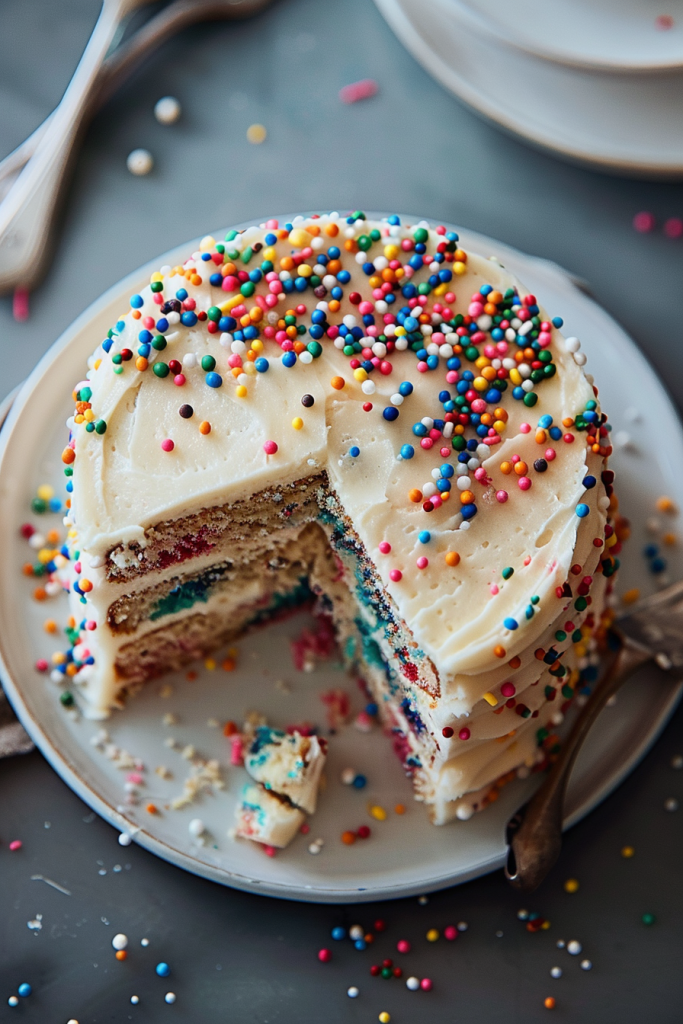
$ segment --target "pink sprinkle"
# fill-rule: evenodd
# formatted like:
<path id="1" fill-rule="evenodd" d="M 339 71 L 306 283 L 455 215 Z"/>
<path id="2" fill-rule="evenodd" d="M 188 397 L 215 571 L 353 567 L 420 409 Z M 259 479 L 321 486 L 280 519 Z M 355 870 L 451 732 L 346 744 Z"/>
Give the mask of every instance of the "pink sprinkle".
<path id="1" fill-rule="evenodd" d="M 459 731 L 458 735 L 460 740 L 465 741 L 469 740 L 471 733 L 468 727 L 464 727 Z"/>
<path id="2" fill-rule="evenodd" d="M 397 945 L 397 949 L 399 953 L 405 954 L 411 951 L 411 946 L 407 940 L 403 939 L 398 941 Z"/>
<path id="3" fill-rule="evenodd" d="M 458 936 L 458 930 L 455 926 L 451 925 L 445 928 L 443 933 L 445 938 L 450 941 L 454 941 Z"/>
<path id="4" fill-rule="evenodd" d="M 663 31 L 672 29 L 674 25 L 674 20 L 672 16 L 668 15 L 658 15 L 655 20 L 655 27 L 659 30 Z"/>
<path id="5" fill-rule="evenodd" d="M 14 319 L 18 322 L 23 322 L 27 320 L 29 316 L 29 292 L 27 288 L 17 287 L 14 292 L 13 297 L 13 313 Z"/>
<path id="6" fill-rule="evenodd" d="M 264 845 L 264 851 L 268 857 L 275 857 L 277 853 L 277 849 L 270 845 Z"/>
<path id="7" fill-rule="evenodd" d="M 332 957 L 332 952 L 328 949 L 324 948 L 318 951 L 318 959 L 322 962 L 326 963 L 331 961 Z"/>
<path id="8" fill-rule="evenodd" d="M 547 461 L 553 461 L 556 457 L 556 453 L 553 448 L 549 448 L 545 450 L 544 456 Z"/>
<path id="9" fill-rule="evenodd" d="M 418 569 L 425 569 L 429 563 L 428 558 L 424 556 L 420 556 L 416 562 Z"/>
<path id="10" fill-rule="evenodd" d="M 521 490 L 526 491 L 530 489 L 532 485 L 531 479 L 525 476 L 523 476 L 518 479 L 518 485 Z"/>
<path id="11" fill-rule="evenodd" d="M 161 442 L 161 447 L 163 451 L 168 452 L 173 451 L 175 446 L 173 440 L 169 439 L 166 439 Z"/>
<path id="12" fill-rule="evenodd" d="M 664 235 L 672 239 L 680 238 L 683 234 L 683 219 L 674 217 L 666 220 L 663 226 Z"/>
<path id="13" fill-rule="evenodd" d="M 243 745 L 241 736 L 237 735 L 231 739 L 231 749 L 230 762 L 232 766 L 242 766 L 244 762 L 243 757 Z"/>
<path id="14" fill-rule="evenodd" d="M 9 851 L 15 851 L 21 849 L 23 843 L 19 840 L 14 840 L 9 843 Z"/>
<path id="15" fill-rule="evenodd" d="M 183 386 L 186 382 L 186 377 L 181 373 L 176 375 L 175 375 L 173 380 L 175 385 L 179 387 Z"/>
<path id="16" fill-rule="evenodd" d="M 431 991 L 433 982 L 428 978 L 423 978 L 420 983 L 421 989 L 425 991 Z"/>
<path id="17" fill-rule="evenodd" d="M 496 499 L 499 503 L 503 503 L 507 502 L 509 496 L 507 491 L 503 490 L 498 490 L 496 493 Z"/>
<path id="18" fill-rule="evenodd" d="M 437 493 L 429 499 L 433 507 L 433 508 L 437 508 L 441 507 L 442 503 L 443 503 L 441 498 Z"/>
<path id="19" fill-rule="evenodd" d="M 531 562 L 531 556 L 526 556 L 523 562 L 524 566 L 528 566 Z"/>
<path id="20" fill-rule="evenodd" d="M 518 454 L 513 454 L 511 457 L 511 461 L 514 465 L 520 461 L 522 460 Z"/>
<path id="21" fill-rule="evenodd" d="M 96 629 L 97 628 L 97 624 L 95 620 L 88 620 L 86 623 L 86 628 L 88 631 L 92 631 Z"/>
<path id="22" fill-rule="evenodd" d="M 390 579 L 394 582 L 399 582 L 402 578 L 402 572 L 397 569 L 392 569 L 389 574 Z"/>
<path id="23" fill-rule="evenodd" d="M 300 826 L 300 833 L 305 835 L 309 833 L 310 831 L 310 825 L 306 822 Z"/>
<path id="24" fill-rule="evenodd" d="M 263 445 L 263 449 L 267 456 L 276 454 L 278 450 L 278 444 L 271 440 L 267 440 Z"/>
<path id="25" fill-rule="evenodd" d="M 508 681 L 502 684 L 501 689 L 501 693 L 504 697 L 508 698 L 514 696 L 516 692 L 516 689 L 513 683 Z"/>
<path id="26" fill-rule="evenodd" d="M 528 434 L 531 430 L 531 425 L 525 422 L 521 424 L 520 425 L 520 432 L 526 434 Z"/>
<path id="27" fill-rule="evenodd" d="M 386 541 L 382 541 L 379 545 L 379 550 L 382 554 L 386 554 L 390 553 L 391 549 L 391 545 Z"/>
<path id="28" fill-rule="evenodd" d="M 43 659 L 36 660 L 35 666 L 36 670 L 40 672 L 45 672 L 49 669 L 49 664 L 47 660 Z"/>
<path id="29" fill-rule="evenodd" d="M 652 231 L 656 224 L 656 220 L 654 216 L 651 212 L 643 211 L 635 215 L 633 219 L 633 226 L 636 231 L 640 233 L 648 233 Z"/>
<path id="30" fill-rule="evenodd" d="M 339 92 L 340 101 L 346 104 L 351 104 L 364 99 L 370 98 L 378 93 L 378 86 L 375 80 L 367 78 L 350 84 L 343 87 Z"/>
<path id="31" fill-rule="evenodd" d="M 144 779 L 142 775 L 136 772 L 132 772 L 127 775 L 126 779 L 130 782 L 139 785 L 143 783 Z"/>
<path id="32" fill-rule="evenodd" d="M 496 596 L 499 592 L 499 588 L 497 584 L 492 584 L 490 587 L 490 593 L 494 596 Z"/>
<path id="33" fill-rule="evenodd" d="M 449 457 L 451 454 L 451 449 L 450 449 L 446 447 L 442 447 L 440 450 L 440 456 L 445 459 Z"/>

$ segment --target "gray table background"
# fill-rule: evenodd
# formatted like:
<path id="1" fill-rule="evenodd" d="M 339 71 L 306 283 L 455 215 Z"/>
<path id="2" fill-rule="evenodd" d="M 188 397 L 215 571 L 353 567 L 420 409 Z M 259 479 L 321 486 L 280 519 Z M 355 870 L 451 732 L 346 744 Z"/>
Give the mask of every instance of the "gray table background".
<path id="1" fill-rule="evenodd" d="M 682 1020 L 683 811 L 666 813 L 664 799 L 683 796 L 683 774 L 670 768 L 670 757 L 683 749 L 683 710 L 676 714 L 659 744 L 608 802 L 568 834 L 560 863 L 538 893 L 522 902 L 497 874 L 433 896 L 425 907 L 413 899 L 358 909 L 289 904 L 231 891 L 186 874 L 134 846 L 122 850 L 114 832 L 73 795 L 37 753 L 0 762 L 0 1019 L 45 1022 L 191 1021 L 196 1022 L 372 1022 L 386 1008 L 395 1024 L 447 1021 L 523 1024 L 547 1019 L 543 998 L 557 997 L 556 1019 L 591 1022 Z M 218 226 L 285 210 L 366 208 L 408 210 L 474 228 L 534 254 L 551 258 L 589 281 L 594 295 L 632 333 L 682 408 L 681 243 L 632 231 L 633 213 L 646 208 L 662 219 L 683 214 L 683 186 L 622 180 L 558 162 L 482 122 L 428 77 L 394 38 L 369 0 L 284 0 L 249 23 L 198 26 L 164 46 L 97 117 L 85 141 L 50 275 L 31 299 L 31 319 L 15 324 L 9 299 L 0 299 L 0 395 L 21 381 L 63 329 L 110 284 L 165 249 Z M 97 15 L 97 0 L 1 0 L 0 5 L 0 156 L 18 144 L 59 100 Z M 335 961 L 321 966 L 315 956 L 335 923 L 371 923 L 379 915 L 390 925 L 384 938 L 366 954 L 334 943 Z M 402 983 L 369 978 L 369 964 L 392 953 L 400 936 L 413 940 L 409 971 L 435 980 L 432 994 L 409 994 Z M 371 75 L 381 91 L 372 101 L 345 108 L 336 98 L 340 86 Z M 161 127 L 152 116 L 153 103 L 165 93 L 179 97 L 184 115 L 176 127 Z M 126 171 L 125 158 L 138 145 L 151 149 L 157 163 L 151 176 L 137 180 Z M 471 926 L 455 945 L 425 942 L 424 932 L 462 919 Z M 515 915 L 523 902 L 552 921 L 550 930 L 529 936 Z M 554 945 L 558 938 L 579 938 L 595 967 L 590 973 Z M 110 943 L 115 930 L 131 936 L 131 956 L 125 964 L 114 961 Z M 267 125 L 267 143 L 251 147 L 244 134 L 254 121 Z M 5 1001 L 27 979 L 35 994 L 11 1011 Z M 41 873 L 70 889 L 70 897 L 30 878 Z M 160 959 L 172 964 L 172 978 L 159 980 L 152 969 Z M 575 896 L 562 890 L 568 876 L 582 883 Z M 658 916 L 650 929 L 639 920 L 647 910 Z M 362 988 L 358 1001 L 344 995 L 351 983 Z M 619 856 L 625 843 L 637 848 L 631 861 Z M 24 848 L 11 854 L 5 844 L 18 836 Z M 26 928 L 39 912 L 43 915 L 41 931 Z M 558 982 L 548 972 L 555 963 L 566 971 Z M 162 1002 L 169 988 L 178 994 L 174 1007 Z"/>

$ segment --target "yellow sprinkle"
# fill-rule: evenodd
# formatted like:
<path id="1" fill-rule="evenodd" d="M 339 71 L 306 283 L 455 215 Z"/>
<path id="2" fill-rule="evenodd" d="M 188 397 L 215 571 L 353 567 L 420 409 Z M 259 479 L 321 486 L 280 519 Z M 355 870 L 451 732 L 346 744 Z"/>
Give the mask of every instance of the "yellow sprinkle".
<path id="1" fill-rule="evenodd" d="M 310 243 L 311 237 L 309 233 L 303 228 L 295 228 L 289 233 L 288 242 L 295 247 L 302 248 L 306 246 Z"/>
<path id="2" fill-rule="evenodd" d="M 200 251 L 204 252 L 212 250 L 216 246 L 216 241 L 214 237 L 209 235 L 203 237 L 200 243 Z"/>
<path id="3" fill-rule="evenodd" d="M 245 398 L 247 395 L 247 388 L 243 385 L 238 385 L 235 390 L 236 397 L 241 398 Z"/>
<path id="4" fill-rule="evenodd" d="M 574 893 L 578 891 L 579 887 L 579 881 L 573 878 L 567 879 L 564 884 L 564 890 L 568 893 Z"/>
<path id="5" fill-rule="evenodd" d="M 671 514 L 675 514 L 677 510 L 675 503 L 670 497 L 662 496 L 656 500 L 656 507 L 659 511 Z"/>
<path id="6" fill-rule="evenodd" d="M 292 421 L 291 426 L 296 430 L 301 430 L 304 424 L 303 419 L 299 417 L 295 417 Z"/>
<path id="7" fill-rule="evenodd" d="M 163 275 L 159 272 L 153 272 L 150 278 L 150 282 L 153 283 L 163 281 Z"/>
<path id="8" fill-rule="evenodd" d="M 261 124 L 255 123 L 248 127 L 246 135 L 248 141 L 253 144 L 260 144 L 264 142 L 267 136 L 267 129 Z"/>
<path id="9" fill-rule="evenodd" d="M 58 665 L 63 664 L 66 660 L 66 654 L 60 651 L 52 653 L 51 660 L 53 665 Z"/>
<path id="10" fill-rule="evenodd" d="M 621 857 L 628 859 L 634 856 L 636 850 L 631 846 L 624 846 L 621 851 Z"/>
<path id="11" fill-rule="evenodd" d="M 389 1013 L 384 1011 L 379 1014 L 378 1021 L 382 1024 L 389 1024 L 391 1017 Z"/>
<path id="12" fill-rule="evenodd" d="M 204 663 L 205 668 L 210 671 L 216 670 L 216 661 L 212 658 L 207 658 Z"/>
<path id="13" fill-rule="evenodd" d="M 229 312 L 234 307 L 243 303 L 244 301 L 244 297 L 240 292 L 219 305 L 219 309 L 223 312 Z"/>
<path id="14" fill-rule="evenodd" d="M 384 821 L 387 817 L 387 813 L 385 809 L 378 805 L 374 805 L 370 807 L 369 812 L 372 817 L 379 821 Z"/>
<path id="15" fill-rule="evenodd" d="M 431 942 L 435 942 L 439 939 L 440 935 L 439 931 L 436 929 L 430 929 L 426 934 L 427 941 Z"/>
<path id="16" fill-rule="evenodd" d="M 459 276 L 465 274 L 467 270 L 467 266 L 464 262 L 456 261 L 453 265 L 453 270 L 455 274 Z"/>
<path id="17" fill-rule="evenodd" d="M 49 501 L 54 495 L 54 491 L 53 487 L 48 484 L 44 484 L 39 486 L 37 490 L 37 497 L 44 501 Z"/>
<path id="18" fill-rule="evenodd" d="M 495 695 L 490 692 L 486 692 L 483 697 L 489 705 L 494 706 L 498 705 L 498 700 Z"/>
<path id="19" fill-rule="evenodd" d="M 368 375 L 366 370 L 361 367 L 357 367 L 353 372 L 354 378 L 358 381 L 362 383 L 367 379 Z"/>
<path id="20" fill-rule="evenodd" d="M 622 603 L 627 605 L 636 602 L 640 596 L 640 592 L 639 588 L 632 588 L 624 593 L 622 596 Z"/>
<path id="21" fill-rule="evenodd" d="M 543 924 L 541 925 L 541 929 L 544 930 L 548 930 L 551 926 L 551 922 L 547 920 L 544 920 Z"/>

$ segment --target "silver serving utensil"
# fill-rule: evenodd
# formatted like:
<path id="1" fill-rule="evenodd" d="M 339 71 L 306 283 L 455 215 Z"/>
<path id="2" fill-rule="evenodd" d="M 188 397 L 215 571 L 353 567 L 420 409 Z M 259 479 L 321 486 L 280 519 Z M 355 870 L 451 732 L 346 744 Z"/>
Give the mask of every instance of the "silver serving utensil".
<path id="1" fill-rule="evenodd" d="M 683 675 L 683 580 L 640 602 L 636 611 L 620 619 L 613 635 L 618 649 L 608 669 L 598 683 L 576 719 L 569 735 L 563 743 L 557 760 L 531 800 L 518 811 L 508 823 L 506 834 L 508 849 L 505 875 L 514 887 L 525 892 L 531 892 L 539 886 L 558 858 L 562 841 L 563 811 L 566 788 L 576 757 L 591 727 L 609 699 L 637 670 L 649 661 L 653 661 L 664 671 Z"/>
<path id="2" fill-rule="evenodd" d="M 29 288 L 35 285 L 46 268 L 51 252 L 48 242 L 60 201 L 64 193 L 73 156 L 82 132 L 92 116 L 110 97 L 147 54 L 181 29 L 194 23 L 207 20 L 236 19 L 250 16 L 268 5 L 273 0 L 176 0 L 155 15 L 129 39 L 103 60 L 104 34 L 98 45 L 99 63 L 90 74 L 88 86 L 80 96 L 80 105 L 73 116 L 68 132 L 59 136 L 54 127 L 55 119 L 60 112 L 62 104 L 19 146 L 0 162 L 0 293 L 16 287 Z M 57 139 L 56 148 L 39 189 L 25 196 L 14 189 L 23 189 L 29 171 L 38 178 L 38 172 L 33 169 L 32 159 L 40 155 L 48 138 Z M 115 41 L 123 17 L 133 8 L 151 0 L 109 0 L 120 9 L 117 17 L 108 16 L 109 33 Z M 89 63 L 97 65 L 94 55 Z"/>

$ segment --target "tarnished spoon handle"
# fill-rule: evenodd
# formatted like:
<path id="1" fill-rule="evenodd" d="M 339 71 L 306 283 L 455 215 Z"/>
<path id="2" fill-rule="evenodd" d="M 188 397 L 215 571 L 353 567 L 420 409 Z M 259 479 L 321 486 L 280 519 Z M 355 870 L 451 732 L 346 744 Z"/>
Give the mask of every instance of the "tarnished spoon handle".
<path id="1" fill-rule="evenodd" d="M 531 892 L 537 888 L 555 863 L 561 851 L 564 801 L 567 783 L 577 755 L 592 726 L 609 699 L 636 670 L 652 658 L 651 652 L 627 639 L 622 638 L 622 644 L 610 667 L 599 682 L 578 716 L 568 737 L 563 743 L 558 758 L 535 795 L 509 822 L 507 839 L 509 847 L 505 873 L 511 884 L 520 891 Z"/>

